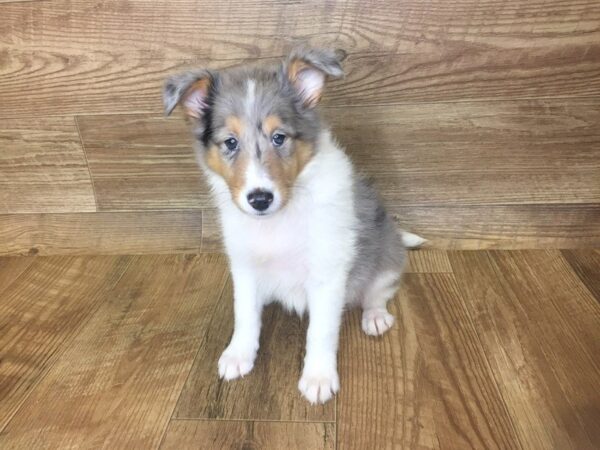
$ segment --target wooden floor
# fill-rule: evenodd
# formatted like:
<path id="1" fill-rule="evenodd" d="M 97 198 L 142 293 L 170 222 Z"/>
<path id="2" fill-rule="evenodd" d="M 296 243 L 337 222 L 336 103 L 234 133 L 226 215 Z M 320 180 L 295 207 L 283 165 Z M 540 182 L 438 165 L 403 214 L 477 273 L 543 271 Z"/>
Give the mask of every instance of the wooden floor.
<path id="1" fill-rule="evenodd" d="M 143 449 L 227 448 L 286 449 L 600 449 L 600 250 L 600 222 L 600 0 L 161 0 L 0 0 L 0 449 L 74 448 Z M 307 321 L 268 308 L 259 357 L 254 372 L 238 382 L 218 381 L 216 363 L 232 328 L 232 293 L 212 203 L 192 153 L 190 133 L 181 117 L 164 118 L 160 90 L 167 75 L 199 67 L 218 69 L 244 63 L 278 61 L 295 44 L 346 49 L 345 79 L 327 84 L 321 112 L 359 170 L 373 179 L 396 223 L 429 239 L 432 250 L 412 252 L 409 272 L 391 307 L 398 323 L 380 340 L 362 334 L 357 310 L 345 315 L 339 359 L 342 389 L 335 401 L 322 406 L 309 406 L 297 392 Z"/>
<path id="2" fill-rule="evenodd" d="M 217 379 L 216 360 L 229 339 L 232 325 L 232 286 L 222 254 L 118 256 L 49 256 L 0 258 L 0 449 L 62 448 L 165 449 L 207 448 L 326 449 L 598 449 L 600 443 L 600 250 L 441 251 L 423 250 L 412 253 L 403 286 L 389 307 L 398 321 L 385 337 L 369 338 L 361 332 L 357 310 L 345 314 L 339 358 L 341 393 L 325 406 L 311 406 L 301 398 L 296 386 L 301 367 L 306 320 L 284 314 L 276 307 L 267 308 L 260 352 L 255 370 L 242 380 L 226 383 Z"/>

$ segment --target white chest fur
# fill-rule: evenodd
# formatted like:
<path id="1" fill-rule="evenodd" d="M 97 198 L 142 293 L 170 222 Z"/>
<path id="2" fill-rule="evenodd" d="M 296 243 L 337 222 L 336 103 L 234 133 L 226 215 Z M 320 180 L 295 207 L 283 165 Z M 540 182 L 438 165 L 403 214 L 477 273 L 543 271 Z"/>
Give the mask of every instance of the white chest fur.
<path id="1" fill-rule="evenodd" d="M 306 283 L 327 280 L 330 272 L 345 267 L 349 269 L 355 254 L 355 218 L 353 206 L 352 169 L 347 156 L 330 139 L 328 133 L 322 137 L 318 153 L 308 165 L 298 179 L 298 187 L 294 192 L 287 206 L 272 216 L 254 217 L 243 212 L 231 201 L 221 202 L 220 209 L 224 242 L 233 267 L 243 267 L 256 277 L 259 293 L 264 302 L 278 300 L 290 309 L 302 313 L 306 307 Z M 221 199 L 227 195 L 226 187 L 213 179 L 213 186 Z"/>

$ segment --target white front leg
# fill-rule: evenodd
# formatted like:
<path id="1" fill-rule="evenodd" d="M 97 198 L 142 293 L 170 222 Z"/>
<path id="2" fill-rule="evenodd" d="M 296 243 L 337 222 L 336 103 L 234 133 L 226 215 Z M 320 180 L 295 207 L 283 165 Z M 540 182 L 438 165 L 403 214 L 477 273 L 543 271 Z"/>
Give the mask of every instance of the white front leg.
<path id="1" fill-rule="evenodd" d="M 340 326 L 343 309 L 346 284 L 346 276 L 340 275 L 326 282 L 322 281 L 307 288 L 308 297 L 309 323 L 303 373 L 298 386 L 303 395 L 312 403 L 323 403 L 330 399 L 339 389 L 339 378 L 337 372 L 337 354 Z"/>
<path id="2" fill-rule="evenodd" d="M 232 275 L 234 287 L 234 331 L 230 343 L 221 356 L 218 363 L 220 377 L 226 380 L 231 380 L 247 374 L 252 370 L 258 349 L 261 324 L 262 302 L 258 295 L 257 283 L 252 271 L 243 267 L 232 265 Z"/>

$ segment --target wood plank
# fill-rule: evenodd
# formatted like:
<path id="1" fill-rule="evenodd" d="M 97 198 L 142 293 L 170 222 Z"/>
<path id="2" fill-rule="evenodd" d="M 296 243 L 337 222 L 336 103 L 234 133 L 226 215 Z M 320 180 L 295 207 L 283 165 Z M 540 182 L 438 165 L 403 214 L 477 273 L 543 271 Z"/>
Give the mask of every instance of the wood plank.
<path id="1" fill-rule="evenodd" d="M 578 205 L 499 205 L 405 206 L 388 203 L 388 209 L 402 228 L 410 230 L 428 239 L 428 245 L 435 248 L 472 250 L 483 249 L 580 248 L 593 247 L 600 247 L 600 204 Z"/>
<path id="2" fill-rule="evenodd" d="M 0 294 L 8 288 L 34 261 L 34 258 L 20 258 L 0 257 Z"/>
<path id="3" fill-rule="evenodd" d="M 50 258 L 28 258 L 32 262 L 23 274 L 3 291 L 0 303 L 0 430 L 2 430 L 39 381 L 60 356 L 89 317 L 97 308 L 122 274 L 128 262 L 126 257 L 54 257 Z M 4 445 L 0 436 L 0 447 Z"/>
<path id="4" fill-rule="evenodd" d="M 600 198 L 600 120 L 600 103 L 586 100 L 525 100 L 517 102 L 471 102 L 418 105 L 414 104 L 395 107 L 326 108 L 325 112 L 337 137 L 347 149 L 358 167 L 376 180 L 385 199 L 402 205 L 449 204 L 476 204 L 597 203 Z"/>
<path id="5" fill-rule="evenodd" d="M 333 450 L 335 446 L 335 425 L 328 423 L 304 423 L 221 421 L 174 420 L 170 424 L 162 444 L 160 448 L 177 450 L 190 449 L 204 449 L 208 450 L 219 449 L 240 449 L 252 448 L 268 450 L 293 449 L 314 449 Z"/>
<path id="6" fill-rule="evenodd" d="M 198 210 L 181 211 L 109 212 L 92 213 L 0 215 L 0 255 L 114 254 L 198 253 L 201 249 L 202 231 L 202 212 Z"/>
<path id="7" fill-rule="evenodd" d="M 160 110 L 159 87 L 167 74 L 191 66 L 223 67 L 245 61 L 282 56 L 288 46 L 301 42 L 345 48 L 352 54 L 347 63 L 348 78 L 330 91 L 327 102 L 340 105 L 476 99 L 571 96 L 587 97 L 600 95 L 599 11 L 595 0 L 549 1 L 526 5 L 520 0 L 486 3 L 470 0 L 448 6 L 444 0 L 368 2 L 352 0 L 323 3 L 317 0 L 307 2 L 213 1 L 182 0 L 149 4 L 141 0 L 130 1 L 124 6 L 96 0 L 53 1 L 2 4 L 3 19 L 0 29 L 5 74 L 0 81 L 0 115 L 17 117 L 54 114 L 133 112 L 156 112 Z M 36 85 L 36 96 L 22 95 Z"/>
<path id="8" fill-rule="evenodd" d="M 0 141 L 2 148 L 0 155 L 0 213 L 52 212 L 95 211 L 94 193 L 84 154 L 73 117 L 46 117 L 38 119 L 3 119 L 0 125 Z"/>
<path id="9" fill-rule="evenodd" d="M 371 338 L 363 334 L 360 325 L 360 311 L 355 311 L 347 316 L 343 326 L 339 359 L 341 384 L 341 391 L 338 398 L 338 447 L 346 449 L 380 448 L 384 449 L 403 448 L 425 449 L 456 448 L 522 448 L 486 358 L 485 352 L 471 322 L 470 313 L 457 290 L 453 274 L 406 274 L 399 294 L 389 307 L 398 322 L 382 338 Z"/>
<path id="10" fill-rule="evenodd" d="M 516 252 L 450 252 L 450 259 L 462 294 L 468 308 L 474 312 L 473 319 L 506 403 L 525 448 L 552 448 L 571 449 L 596 448 L 600 438 L 597 424 L 600 419 L 596 406 L 600 400 L 598 386 L 600 379 L 597 359 L 600 349 L 598 335 L 599 305 L 582 285 L 558 251 L 520 251 Z"/>
<path id="11" fill-rule="evenodd" d="M 134 0 L 125 5 L 103 5 L 98 0 L 54 1 L 53 9 L 46 5 L 8 5 L 4 6 L 5 26 L 1 31 L 13 33 L 13 38 L 4 44 L 11 50 L 19 45 L 30 52 L 66 44 L 66 50 L 73 51 L 87 48 L 111 54 L 117 49 L 129 56 L 137 55 L 147 58 L 195 58 L 199 55 L 214 58 L 262 57 L 280 55 L 290 43 L 306 40 L 310 42 L 347 47 L 355 51 L 413 53 L 467 48 L 483 50 L 498 47 L 497 51 L 509 48 L 536 48 L 551 45 L 588 45 L 596 43 L 600 13 L 594 0 L 573 0 L 567 4 L 552 0 L 539 4 L 524 5 L 521 0 L 504 0 L 498 5 L 469 0 L 449 6 L 440 0 L 388 2 L 349 0 L 324 4 L 317 0 L 310 0 L 305 3 L 278 3 L 266 4 L 257 0 L 224 2 L 187 0 L 149 5 L 141 0 Z M 244 26 L 237 34 L 229 31 L 235 26 Z M 41 18 L 45 19 L 44 28 L 37 27 Z M 88 12 L 91 8 L 96 13 L 92 18 Z M 86 34 L 74 32 L 86 29 Z M 35 35 L 27 32 L 36 29 Z"/>
<path id="12" fill-rule="evenodd" d="M 416 250 L 408 251 L 408 261 L 405 269 L 405 273 L 445 273 L 452 272 L 452 268 L 449 261 L 446 251 L 434 249 L 420 249 Z"/>
<path id="13" fill-rule="evenodd" d="M 590 291 L 596 298 L 596 300 L 600 302 L 600 250 L 596 249 L 579 249 L 575 250 L 563 250 L 562 253 L 563 257 L 567 260 L 575 272 Z"/>
<path id="14" fill-rule="evenodd" d="M 216 212 L 209 210 L 121 212 L 108 212 L 89 214 L 34 214 L 0 215 L 0 255 L 111 254 L 137 254 L 223 252 Z M 401 227 L 417 232 L 430 240 L 428 246 L 440 249 L 480 249 L 491 248 L 504 249 L 557 247 L 562 248 L 600 247 L 600 205 L 521 205 L 509 206 L 395 207 L 389 208 Z"/>
<path id="15" fill-rule="evenodd" d="M 164 432 L 199 345 L 202 341 L 216 301 L 219 297 L 226 279 L 226 265 L 219 255 L 195 255 L 134 257 L 130 266 L 112 292 L 104 295 L 102 305 L 38 386 L 7 427 L 0 439 L 0 446 L 11 448 L 32 448 L 42 441 L 46 447 L 59 448 L 74 447 L 87 448 L 103 447 L 118 448 L 157 448 Z"/>
<path id="16" fill-rule="evenodd" d="M 600 138 L 600 107 L 595 99 L 560 98 L 556 99 L 532 99 L 483 101 L 467 101 L 444 103 L 407 103 L 400 106 L 374 105 L 351 107 L 337 107 L 327 106 L 322 109 L 324 117 L 332 124 L 334 132 L 346 138 L 342 143 L 351 149 L 371 149 L 383 146 L 388 150 L 403 150 L 404 144 L 452 145 L 463 144 L 475 141 L 480 145 L 534 144 L 541 143 L 546 145 L 579 143 L 596 144 Z M 459 159 L 449 151 L 445 156 L 455 157 L 449 161 L 449 168 L 454 169 L 467 161 L 481 165 L 476 159 L 478 148 L 472 148 L 472 153 L 463 155 L 464 159 Z M 520 154 L 517 163 L 524 165 L 544 164 L 538 153 Z M 514 167 L 504 154 L 497 152 L 491 155 L 499 170 Z M 429 163 L 440 159 L 443 155 L 438 147 L 423 156 L 424 162 Z M 400 153 L 396 157 L 409 164 L 417 155 Z M 575 158 L 584 156 L 581 151 L 562 156 L 570 162 Z M 372 158 L 382 158 L 381 152 L 372 152 Z"/>
<path id="17" fill-rule="evenodd" d="M 297 387 L 303 364 L 306 329 L 308 321 L 284 312 L 279 305 L 270 305 L 263 314 L 263 321 L 259 352 L 252 372 L 241 379 L 225 382 L 218 378 L 216 363 L 229 341 L 233 326 L 233 305 L 231 283 L 226 291 L 216 306 L 215 314 L 206 332 L 206 337 L 199 350 L 191 372 L 177 404 L 173 417 L 177 419 L 225 419 L 248 420 L 309 421 L 335 421 L 334 402 L 329 402 L 324 405 L 311 405 L 301 395 Z"/>
<path id="18" fill-rule="evenodd" d="M 208 190 L 202 182 L 200 172 L 193 153 L 191 134 L 183 120 L 167 120 L 161 116 L 131 115 L 113 115 L 109 116 L 85 116 L 78 118 L 79 126 L 88 157 L 89 166 L 94 180 L 99 210 L 177 209 L 186 208 L 196 208 L 209 204 Z"/>
<path id="19" fill-rule="evenodd" d="M 600 103 L 587 100 L 526 100 L 518 102 L 507 102 L 415 105 L 348 108 L 324 108 L 338 140 L 346 146 L 357 167 L 376 181 L 384 198 L 399 205 L 488 205 L 574 203 L 597 203 L 600 196 L 600 182 L 597 175 L 600 168 Z M 209 207 L 207 189 L 201 182 L 191 147 L 190 133 L 181 119 L 169 120 L 153 115 L 109 115 L 80 117 L 80 127 L 96 189 L 99 209 L 191 208 Z"/>

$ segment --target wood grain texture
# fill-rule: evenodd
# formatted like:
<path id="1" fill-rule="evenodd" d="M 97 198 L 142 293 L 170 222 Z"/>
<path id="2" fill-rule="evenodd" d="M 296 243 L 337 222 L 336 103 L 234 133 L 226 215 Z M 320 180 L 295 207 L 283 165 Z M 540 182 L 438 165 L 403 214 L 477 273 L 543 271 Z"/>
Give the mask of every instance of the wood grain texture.
<path id="1" fill-rule="evenodd" d="M 332 125 L 335 134 L 361 170 L 375 179 L 383 196 L 388 202 L 400 205 L 456 204 L 465 205 L 486 204 L 591 203 L 600 200 L 600 103 L 586 100 L 542 100 L 538 101 L 489 102 L 441 103 L 420 105 L 326 108 L 324 112 Z"/>
<path id="2" fill-rule="evenodd" d="M 391 213 L 397 216 L 399 223 L 430 238 L 436 246 L 462 248 L 501 246 L 507 248 L 551 246 L 564 247 L 600 245 L 600 179 L 596 176 L 600 168 L 600 111 L 593 101 L 572 99 L 510 102 L 443 104 L 362 107 L 358 108 L 326 108 L 325 113 L 341 143 L 347 147 L 358 169 L 373 178 Z M 189 134 L 179 117 L 168 121 L 152 115 L 81 117 L 80 125 L 97 191 L 99 207 L 104 209 L 205 208 L 205 250 L 221 251 L 216 218 L 192 155 Z"/>
<path id="3" fill-rule="evenodd" d="M 168 120 L 160 116 L 128 115 L 113 115 L 109 116 L 86 116 L 78 118 L 79 127 L 86 150 L 90 169 L 94 180 L 99 210 L 128 210 L 196 208 L 208 204 L 208 190 L 201 182 L 201 175 L 193 153 L 191 133 L 182 120 Z"/>
<path id="4" fill-rule="evenodd" d="M 446 251 L 433 249 L 420 249 L 416 250 L 408 251 L 408 258 L 406 266 L 404 270 L 407 273 L 444 273 L 453 272 Z"/>
<path id="5" fill-rule="evenodd" d="M 317 0 L 310 0 L 304 3 L 263 3 L 256 0 L 223 2 L 186 0 L 150 5 L 140 0 L 134 0 L 125 5 L 105 4 L 93 0 L 55 1 L 54 9 L 44 4 L 5 7 L 6 21 L 2 31 L 10 31 L 15 38 L 5 44 L 14 49 L 18 43 L 28 51 L 40 50 L 41 45 L 67 44 L 66 50 L 90 48 L 107 51 L 118 49 L 129 56 L 139 55 L 148 58 L 197 58 L 200 54 L 212 59 L 255 58 L 282 54 L 290 42 L 311 37 L 317 42 L 325 41 L 347 47 L 355 51 L 411 53 L 427 53 L 447 47 L 462 48 L 470 42 L 478 50 L 496 46 L 500 48 L 543 47 L 553 44 L 572 45 L 594 44 L 600 12 L 593 0 L 577 0 L 566 3 L 555 0 L 527 5 L 518 0 L 505 0 L 498 4 L 481 3 L 474 0 L 453 4 L 451 8 L 441 0 L 384 2 L 350 0 L 333 2 L 325 5 Z M 27 34 L 42 16 L 46 19 L 45 27 L 36 34 Z M 69 12 L 68 28 L 64 27 L 64 12 Z M 239 33 L 231 33 L 231 26 L 243 26 Z M 23 29 L 11 29 L 14 23 L 23 24 Z M 96 10 L 95 18 L 88 14 L 90 8 Z M 85 29 L 87 34 L 69 35 Z"/>
<path id="6" fill-rule="evenodd" d="M 563 257 L 567 260 L 575 272 L 590 291 L 600 303 L 600 250 L 596 249 L 578 249 L 576 250 L 563 250 L 562 253 Z"/>
<path id="7" fill-rule="evenodd" d="M 38 119 L 3 119 L 0 124 L 0 213 L 50 212 L 96 211 L 92 183 L 73 117 L 46 117 Z"/>
<path id="8" fill-rule="evenodd" d="M 224 294 L 218 301 L 214 315 L 206 331 L 206 337 L 198 351 L 195 362 L 178 402 L 173 417 L 179 419 L 228 419 L 251 420 L 306 421 L 335 421 L 334 403 L 330 402 L 324 405 L 310 405 L 301 395 L 297 387 L 303 364 L 307 320 L 300 320 L 297 316 L 285 313 L 279 305 L 271 305 L 264 311 L 259 353 L 252 372 L 241 379 L 228 382 L 219 379 L 217 372 L 217 361 L 228 343 L 231 335 L 233 322 L 233 304 L 231 283 Z"/>
<path id="9" fill-rule="evenodd" d="M 134 256 L 129 267 L 110 294 L 104 296 L 101 306 L 44 378 L 4 431 L 0 439 L 0 447 L 15 448 L 31 448 L 42 442 L 45 447 L 58 448 L 73 447 L 156 448 L 159 444 L 199 345 L 203 342 L 204 329 L 211 318 L 215 302 L 220 294 L 227 276 L 223 258 L 217 255 L 195 256 Z"/>
<path id="10" fill-rule="evenodd" d="M 600 393 L 597 387 L 600 381 L 600 374 L 597 358 L 599 353 L 598 326 L 600 307 L 557 251 L 521 251 L 515 252 L 452 252 L 450 258 L 461 293 L 467 306 L 473 313 L 473 321 L 480 337 L 509 412 L 515 418 L 514 425 L 525 448 L 595 449 L 600 441 L 598 428 Z"/>
<path id="11" fill-rule="evenodd" d="M 423 236 L 429 240 L 429 245 L 435 248 L 472 250 L 493 248 L 502 249 L 581 248 L 600 247 L 600 204 L 544 205 L 525 205 L 429 206 L 407 206 L 388 205 L 389 211 L 394 214 L 397 223 L 402 227 Z M 214 224 L 207 224 L 208 230 L 214 233 Z"/>
<path id="12" fill-rule="evenodd" d="M 20 258 L 0 257 L 0 295 L 23 273 L 34 261 L 34 258 Z"/>
<path id="13" fill-rule="evenodd" d="M 222 241 L 222 235 L 220 223 L 219 214 L 216 208 L 211 207 L 203 210 L 203 234 L 202 249 L 206 252 L 224 252 L 225 250 Z"/>
<path id="14" fill-rule="evenodd" d="M 416 100 L 422 101 L 563 96 L 591 96 L 600 94 L 599 31 L 600 11 L 595 0 L 548 1 L 525 5 L 522 0 L 505 0 L 500 3 L 486 3 L 470 0 L 448 6 L 443 0 L 385 2 L 350 0 L 323 3 L 317 0 L 305 2 L 218 1 L 200 2 L 193 0 L 152 3 L 136 0 L 125 3 L 107 3 L 100 0 L 53 1 L 2 4 L 3 21 L 0 27 L 1 52 L 5 75 L 0 81 L 0 102 L 4 107 L 0 114 L 12 116 L 65 113 L 157 112 L 161 107 L 157 88 L 167 74 L 191 66 L 221 66 L 282 55 L 293 44 L 303 42 L 324 46 L 343 47 L 350 52 L 347 81 L 330 91 L 329 104 L 391 103 Z M 33 84 L 37 87 L 36 96 L 22 96 Z"/>
<path id="15" fill-rule="evenodd" d="M 335 446 L 335 425 L 327 423 L 295 423 L 273 422 L 247 422 L 179 420 L 174 420 L 169 425 L 163 442 L 160 448 L 167 450 L 204 449 L 208 450 L 219 449 L 250 449 L 273 450 L 290 449 L 333 450 Z"/>
<path id="16" fill-rule="evenodd" d="M 201 251 L 202 229 L 202 212 L 198 210 L 181 211 L 109 212 L 92 213 L 0 215 L 0 255 L 46 255 L 69 254 L 79 255 L 92 254 L 146 254 L 169 253 L 195 253 Z"/>
<path id="17" fill-rule="evenodd" d="M 24 272 L 1 292 L 0 307 L 0 431 L 4 428 L 13 415 L 45 373 L 60 356 L 89 317 L 99 306 L 107 292 L 121 276 L 127 264 L 127 257 L 55 257 L 34 259 Z M 15 270 L 26 259 L 13 259 Z M 4 446 L 0 436 L 0 447 Z"/>
<path id="18" fill-rule="evenodd" d="M 339 358 L 341 389 L 338 399 L 338 447 L 346 449 L 376 448 L 381 449 L 409 448 L 413 449 L 468 448 L 523 448 L 515 432 L 513 419 L 508 413 L 483 348 L 471 321 L 470 312 L 462 301 L 452 274 L 406 274 L 401 292 L 388 307 L 398 322 L 382 338 L 370 338 L 361 331 L 359 310 L 346 317 L 343 328 Z"/>
<path id="19" fill-rule="evenodd" d="M 459 449 L 470 448 L 595 449 L 600 439 L 597 429 L 600 379 L 598 327 L 600 304 L 580 278 L 596 260 L 589 252 L 562 252 L 554 250 L 448 252 L 444 259 L 439 251 L 411 252 L 422 256 L 419 270 L 446 268 L 448 259 L 453 273 L 408 273 L 390 309 L 398 321 L 383 338 L 367 338 L 360 329 L 360 312 L 354 309 L 344 316 L 339 359 L 341 391 L 336 401 L 321 409 L 308 406 L 295 391 L 306 324 L 272 306 L 265 312 L 262 345 L 255 371 L 240 381 L 227 383 L 216 380 L 216 359 L 229 338 L 232 312 L 226 261 L 222 255 L 186 255 L 0 258 L 0 279 L 14 278 L 0 291 L 0 448 L 284 448 L 354 448 Z M 195 420 L 177 419 L 179 410 L 195 414 Z M 570 253 L 579 254 L 577 269 L 568 262 Z"/>
<path id="20" fill-rule="evenodd" d="M 597 176 L 600 166 L 600 111 L 597 102 L 586 100 L 542 100 L 534 101 L 481 103 L 473 102 L 418 105 L 360 107 L 356 108 L 325 108 L 324 112 L 341 144 L 347 148 L 357 167 L 367 175 L 373 177 L 386 201 L 400 205 L 438 205 L 596 203 L 600 197 L 600 182 Z M 88 116 L 78 119 L 98 195 L 99 207 L 106 209 L 142 209 L 152 207 L 209 207 L 205 188 L 199 182 L 191 145 L 191 135 L 179 117 L 168 120 L 152 115 Z"/>

